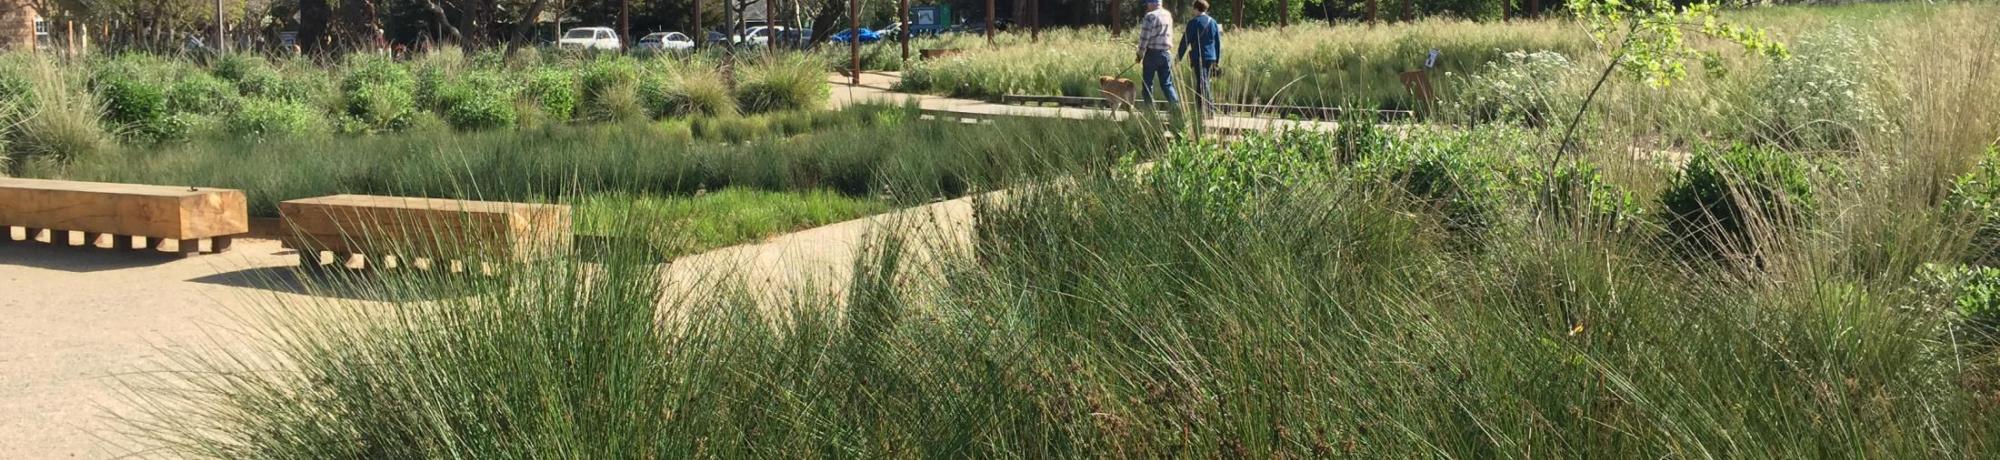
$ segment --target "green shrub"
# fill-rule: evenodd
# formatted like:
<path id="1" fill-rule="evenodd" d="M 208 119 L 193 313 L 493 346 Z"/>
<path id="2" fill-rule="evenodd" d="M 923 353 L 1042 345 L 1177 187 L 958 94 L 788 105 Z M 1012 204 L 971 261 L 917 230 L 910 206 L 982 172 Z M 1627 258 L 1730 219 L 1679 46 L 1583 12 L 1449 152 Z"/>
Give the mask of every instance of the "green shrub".
<path id="1" fill-rule="evenodd" d="M 167 115 L 166 93 L 159 84 L 142 80 L 135 77 L 112 76 L 102 79 L 97 83 L 99 95 L 105 103 L 105 122 L 134 136 L 143 138 L 152 134 L 146 130 Z"/>
<path id="2" fill-rule="evenodd" d="M 823 108 L 830 92 L 823 63 L 800 57 L 778 58 L 774 57 L 766 59 L 741 69 L 735 93 L 736 98 L 743 111 L 750 113 L 790 110 L 817 109 Z"/>
<path id="3" fill-rule="evenodd" d="M 1660 203 L 1671 239 L 1710 256 L 1757 255 L 1762 241 L 1778 236 L 1783 230 L 1803 223 L 1814 209 L 1814 198 L 1807 165 L 1787 152 L 1739 144 L 1720 151 L 1712 147 L 1701 148 L 1661 195 Z"/>
<path id="4" fill-rule="evenodd" d="M 1417 206 L 1439 217 L 1445 229 L 1458 236 L 1481 237 L 1497 223 L 1499 207 L 1507 192 L 1506 181 L 1499 176 L 1505 168 L 1489 157 L 1479 155 L 1474 147 L 1485 140 L 1476 136 L 1429 133 L 1416 135 L 1386 152 L 1364 156 L 1354 165 L 1362 178 L 1391 186 Z"/>
<path id="5" fill-rule="evenodd" d="M 372 54 L 352 54 L 347 61 L 347 73 L 342 77 L 340 90 L 344 92 L 352 92 L 365 87 L 383 85 L 404 88 L 408 88 L 416 82 L 405 67 L 381 56 Z"/>
<path id="6" fill-rule="evenodd" d="M 536 103 L 550 122 L 567 122 L 572 116 L 579 99 L 576 81 L 570 73 L 554 69 L 541 69 L 533 73 L 528 79 L 522 90 L 521 96 L 526 100 Z"/>
<path id="7" fill-rule="evenodd" d="M 1227 144 L 1204 142 L 1180 142 L 1170 146 L 1153 168 L 1142 176 L 1154 190 L 1197 206 L 1220 209 L 1233 209 L 1246 201 L 1270 191 L 1290 188 L 1315 178 L 1325 178 L 1332 165 L 1326 156 L 1331 152 L 1332 136 L 1301 130 L 1270 134 L 1251 135 Z"/>
<path id="8" fill-rule="evenodd" d="M 1626 230 L 1638 223 L 1643 215 L 1643 210 L 1634 194 L 1604 180 L 1598 168 L 1593 164 L 1578 162 L 1560 166 L 1551 174 L 1542 170 L 1536 170 L 1528 192 L 1550 194 L 1543 210 L 1563 222 L 1579 223 L 1612 230 Z"/>
<path id="9" fill-rule="evenodd" d="M 416 111 L 416 104 L 407 87 L 377 83 L 367 83 L 345 92 L 346 100 L 344 109 L 345 115 L 358 123 L 359 132 L 380 132 L 400 130 L 406 126 L 410 115 Z"/>
<path id="10" fill-rule="evenodd" d="M 240 102 L 240 96 L 236 87 L 226 80 L 210 75 L 197 73 L 184 76 L 166 91 L 166 110 L 171 113 L 189 113 L 215 115 L 227 113 L 234 110 Z"/>
<path id="11" fill-rule="evenodd" d="M 501 77 L 495 74 L 475 71 L 469 73 L 459 81 L 449 83 L 441 89 L 440 103 L 444 105 L 444 119 L 459 130 L 479 130 L 514 126 L 518 115 L 513 104 L 512 87 Z"/>
<path id="12" fill-rule="evenodd" d="M 2000 265 L 2000 145 L 1989 148 L 1974 169 L 1954 179 L 1945 202 L 1947 216 L 1963 220 L 1971 225 L 1973 229 L 1969 242 L 1972 247 L 1971 262 L 1983 265 Z"/>
<path id="13" fill-rule="evenodd" d="M 439 95 L 441 90 L 450 78 L 447 70 L 441 67 L 422 67 L 415 74 L 415 84 L 412 93 L 413 98 L 418 106 L 428 110 L 441 111 L 443 106 L 439 101 Z"/>
<path id="14" fill-rule="evenodd" d="M 1926 264 L 1920 274 L 1920 280 L 1929 288 L 1943 293 L 1954 319 L 1952 325 L 1957 336 L 1985 347 L 2000 345 L 2000 268 L 1981 266 Z"/>
<path id="15" fill-rule="evenodd" d="M 324 131 L 325 127 L 320 113 L 299 102 L 254 98 L 245 101 L 241 109 L 228 115 L 224 122 L 226 132 L 236 136 L 258 138 L 272 138 L 295 137 L 316 134 Z"/>

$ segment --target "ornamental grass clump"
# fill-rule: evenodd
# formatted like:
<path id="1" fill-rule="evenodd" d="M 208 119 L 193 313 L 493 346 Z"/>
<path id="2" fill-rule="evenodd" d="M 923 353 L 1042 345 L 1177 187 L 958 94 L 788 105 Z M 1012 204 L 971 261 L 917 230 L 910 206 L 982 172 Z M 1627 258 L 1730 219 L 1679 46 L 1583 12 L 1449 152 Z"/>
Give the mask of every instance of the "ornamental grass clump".
<path id="1" fill-rule="evenodd" d="M 743 112 L 752 113 L 793 110 L 818 109 L 824 107 L 830 93 L 830 85 L 827 81 L 824 64 L 808 56 L 789 56 L 785 57 L 769 57 L 758 60 L 740 69 L 735 96 Z"/>

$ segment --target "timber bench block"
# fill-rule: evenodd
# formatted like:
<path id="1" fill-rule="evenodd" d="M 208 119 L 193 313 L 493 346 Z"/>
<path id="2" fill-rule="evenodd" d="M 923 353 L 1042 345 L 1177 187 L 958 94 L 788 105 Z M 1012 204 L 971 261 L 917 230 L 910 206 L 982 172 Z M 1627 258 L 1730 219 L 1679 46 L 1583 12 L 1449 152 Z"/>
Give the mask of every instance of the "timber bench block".
<path id="1" fill-rule="evenodd" d="M 184 254 L 225 251 L 233 238 L 249 233 L 246 195 L 239 190 L 187 187 L 10 178 L 0 178 L 0 221 L 10 241 L 32 241 L 50 244 L 139 250 L 148 249 Z"/>
<path id="2" fill-rule="evenodd" d="M 280 202 L 281 240 L 286 248 L 299 250 L 301 266 L 316 267 L 323 263 L 354 268 L 392 269 L 406 267 L 422 269 L 469 266 L 475 270 L 486 262 L 523 262 L 545 257 L 570 244 L 571 216 L 569 206 L 534 204 L 358 195 L 338 195 Z"/>

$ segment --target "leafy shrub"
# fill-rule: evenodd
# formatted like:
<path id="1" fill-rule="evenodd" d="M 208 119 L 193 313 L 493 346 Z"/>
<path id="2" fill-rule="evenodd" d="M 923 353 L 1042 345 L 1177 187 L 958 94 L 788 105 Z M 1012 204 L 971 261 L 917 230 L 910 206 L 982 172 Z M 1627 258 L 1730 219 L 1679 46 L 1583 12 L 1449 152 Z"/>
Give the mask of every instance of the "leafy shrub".
<path id="1" fill-rule="evenodd" d="M 1989 149 L 1974 169 L 1954 179 L 1945 202 L 1946 215 L 1962 219 L 1974 228 L 1970 241 L 1973 250 L 1971 262 L 1983 265 L 1993 265 L 2000 262 L 2000 144 Z"/>
<path id="2" fill-rule="evenodd" d="M 431 67 L 423 67 L 415 73 L 415 82 L 412 94 L 414 100 L 418 106 L 429 110 L 438 111 L 442 110 L 442 104 L 438 101 L 441 90 L 449 79 L 449 74 L 443 67 Z"/>
<path id="3" fill-rule="evenodd" d="M 117 75 L 104 78 L 97 83 L 99 95 L 105 103 L 106 122 L 115 126 L 131 129 L 133 134 L 139 136 L 150 135 L 144 130 L 168 115 L 165 90 L 156 83 L 145 81 L 135 77 Z"/>
<path id="4" fill-rule="evenodd" d="M 1816 150 L 1857 150 L 1863 133 L 1897 131 L 1877 99 L 1876 92 L 1868 80 L 1874 60 L 1875 43 L 1845 27 L 1836 27 L 1807 36 L 1794 47 L 1792 57 L 1775 63 L 1758 99 L 1768 103 L 1761 125 L 1765 137 L 1793 149 Z"/>
<path id="5" fill-rule="evenodd" d="M 233 111 L 240 102 L 240 98 L 237 88 L 226 80 L 206 74 L 192 74 L 184 76 L 173 84 L 167 91 L 166 98 L 167 111 L 171 113 L 190 113 L 215 115 Z"/>
<path id="6" fill-rule="evenodd" d="M 416 82 L 406 68 L 382 56 L 371 54 L 355 54 L 350 56 L 347 62 L 347 72 L 342 78 L 340 89 L 344 92 L 352 92 L 365 87 L 383 85 L 408 88 Z"/>
<path id="7" fill-rule="evenodd" d="M 526 100 L 536 103 L 548 119 L 559 122 L 570 120 L 578 102 L 577 82 L 568 72 L 552 69 L 543 69 L 532 73 L 522 90 L 522 97 Z"/>
<path id="8" fill-rule="evenodd" d="M 1719 152 L 1710 146 L 1699 149 L 1683 170 L 1662 193 L 1660 200 L 1671 238 L 1710 256 L 1757 255 L 1758 241 L 1774 236 L 1781 230 L 1799 224 L 1809 216 L 1814 204 L 1808 168 L 1803 162 L 1783 151 L 1738 144 Z"/>
<path id="9" fill-rule="evenodd" d="M 416 111 L 414 99 L 405 86 L 401 86 L 377 83 L 367 83 L 346 92 L 345 115 L 358 123 L 359 132 L 378 132 L 399 130 L 406 126 L 409 116 Z"/>
<path id="10" fill-rule="evenodd" d="M 826 80 L 823 63 L 800 57 L 774 58 L 765 59 L 742 70 L 735 94 L 738 102 L 745 112 L 756 113 L 787 110 L 818 109 L 823 107 L 830 91 L 830 86 Z"/>
<path id="11" fill-rule="evenodd" d="M 1455 96 L 1455 110 L 1472 121 L 1486 121 L 1501 120 L 1523 123 L 1530 126 L 1546 126 L 1549 113 L 1556 111 L 1556 102 L 1565 100 L 1562 93 L 1563 81 L 1576 70 L 1570 60 L 1560 53 L 1549 51 L 1513 51 L 1505 54 L 1503 60 L 1486 63 L 1485 69 L 1464 79 Z"/>
<path id="12" fill-rule="evenodd" d="M 479 130 L 514 126 L 518 115 L 513 104 L 512 88 L 499 75 L 483 72 L 470 72 L 459 81 L 449 83 L 441 89 L 440 102 L 444 107 L 444 118 L 452 126 L 461 130 Z"/>
<path id="13" fill-rule="evenodd" d="M 1446 229 L 1459 236 L 1481 236 L 1497 222 L 1499 201 L 1505 194 L 1505 181 L 1499 177 L 1500 167 L 1489 159 L 1475 154 L 1476 137 L 1439 134 L 1417 135 L 1385 153 L 1363 157 L 1355 166 L 1364 178 L 1391 185 L 1418 206 L 1438 215 Z"/>
<path id="14" fill-rule="evenodd" d="M 1989 347 L 2000 344 L 2000 268 L 1980 266 L 1926 264 L 1919 275 L 1921 281 L 1931 289 L 1945 294 L 1950 312 L 1954 315 L 1953 325 L 1956 333 L 1961 337 L 1969 338 L 1975 343 Z"/>
<path id="15" fill-rule="evenodd" d="M 224 123 L 226 132 L 234 136 L 261 138 L 295 137 L 319 133 L 325 129 L 320 113 L 299 102 L 258 98 L 254 98 L 245 101 L 241 109 L 226 116 Z"/>
<path id="16" fill-rule="evenodd" d="M 1331 164 L 1325 156 L 1333 139 L 1323 134 L 1296 130 L 1270 134 L 1247 136 L 1239 141 L 1227 144 L 1200 142 L 1183 142 L 1172 145 L 1144 178 L 1154 189 L 1188 203 L 1210 208 L 1228 209 L 1268 191 L 1295 186 L 1312 177 L 1323 177 Z"/>
<path id="17" fill-rule="evenodd" d="M 1590 163 L 1577 162 L 1558 167 L 1552 174 L 1542 170 L 1535 170 L 1532 193 L 1549 193 L 1545 211 L 1564 222 L 1580 223 L 1613 230 L 1624 230 L 1637 223 L 1643 214 L 1642 208 L 1633 194 L 1605 181 L 1597 167 Z"/>

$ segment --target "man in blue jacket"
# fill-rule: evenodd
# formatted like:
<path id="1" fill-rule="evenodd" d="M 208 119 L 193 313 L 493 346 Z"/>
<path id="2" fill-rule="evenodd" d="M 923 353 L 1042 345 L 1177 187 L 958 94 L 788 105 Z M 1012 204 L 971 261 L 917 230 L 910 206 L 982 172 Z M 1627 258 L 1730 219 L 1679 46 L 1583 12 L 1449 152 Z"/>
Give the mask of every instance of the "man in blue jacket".
<path id="1" fill-rule="evenodd" d="M 1204 114 L 1212 112 L 1212 98 L 1210 86 L 1211 76 L 1221 56 L 1221 31 L 1218 23 L 1207 13 L 1210 7 L 1206 0 L 1195 0 L 1194 5 L 1197 14 L 1187 25 L 1179 45 L 1176 59 L 1188 59 L 1190 47 L 1194 48 L 1193 59 L 1188 61 L 1193 67 L 1197 96 Z"/>

